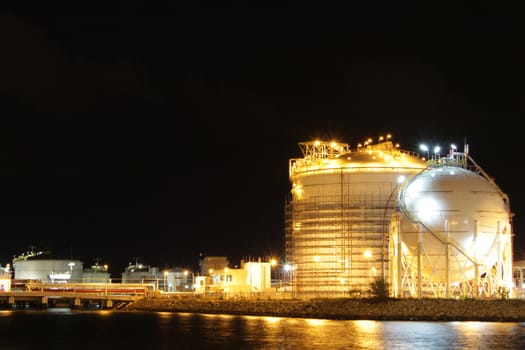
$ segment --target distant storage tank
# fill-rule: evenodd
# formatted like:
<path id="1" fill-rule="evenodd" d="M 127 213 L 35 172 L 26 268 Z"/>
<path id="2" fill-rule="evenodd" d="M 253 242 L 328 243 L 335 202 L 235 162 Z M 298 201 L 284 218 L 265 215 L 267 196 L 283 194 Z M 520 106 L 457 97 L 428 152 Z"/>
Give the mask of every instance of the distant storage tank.
<path id="1" fill-rule="evenodd" d="M 89 267 L 84 269 L 82 275 L 82 283 L 111 283 L 110 273 L 108 271 L 108 266 L 104 264 L 104 265 L 100 264 L 100 259 L 96 259 L 94 264 Z"/>
<path id="2" fill-rule="evenodd" d="M 370 296 L 372 282 L 382 277 L 388 284 L 391 297 L 501 297 L 512 288 L 512 238 L 511 214 L 507 197 L 466 152 L 462 153 L 453 150 L 444 157 L 436 156 L 428 160 L 415 153 L 400 150 L 388 137 L 377 144 L 366 143 L 353 150 L 346 144 L 317 141 L 300 143 L 304 158 L 290 160 L 291 195 L 286 204 L 285 252 L 287 262 L 291 268 L 286 276 L 296 297 L 309 297 Z"/>
<path id="3" fill-rule="evenodd" d="M 307 297 L 314 296 L 334 297 L 347 296 L 368 296 L 371 282 L 381 276 L 389 277 L 388 229 L 392 211 L 396 205 L 396 190 L 405 179 L 426 169 L 426 163 L 417 154 L 401 150 L 388 138 L 374 145 L 367 141 L 364 146 L 351 150 L 348 144 L 319 141 L 298 143 L 303 153 L 303 158 L 289 160 L 289 174 L 292 187 L 290 199 L 286 202 L 286 258 L 291 267 L 289 277 L 294 295 Z"/>
<path id="4" fill-rule="evenodd" d="M 31 252 L 17 257 L 13 259 L 14 279 L 23 280 L 35 280 L 44 283 L 78 283 L 82 281 L 82 272 L 83 264 L 81 261 L 70 259 L 53 259 L 49 252 Z"/>
<path id="5" fill-rule="evenodd" d="M 159 282 L 165 282 L 165 277 L 161 275 L 158 267 L 151 267 L 150 265 L 144 264 L 140 262 L 140 258 L 134 258 L 136 262 L 129 264 L 121 274 L 122 279 L 121 280 L 122 283 L 150 283 L 155 284 L 156 288 L 160 287 L 159 286 Z"/>

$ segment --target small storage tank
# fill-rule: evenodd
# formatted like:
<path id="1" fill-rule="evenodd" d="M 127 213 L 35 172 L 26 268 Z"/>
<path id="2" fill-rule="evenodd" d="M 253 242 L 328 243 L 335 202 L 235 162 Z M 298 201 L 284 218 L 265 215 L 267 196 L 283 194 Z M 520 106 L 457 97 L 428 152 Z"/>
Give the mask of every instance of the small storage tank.
<path id="1" fill-rule="evenodd" d="M 100 262 L 100 259 L 95 259 L 94 264 L 87 268 L 83 269 L 82 279 L 82 283 L 111 283 L 110 273 L 108 271 L 108 267 L 105 263 L 103 266 Z"/>
<path id="2" fill-rule="evenodd" d="M 456 296 L 479 297 L 502 297 L 512 289 L 512 237 L 511 214 L 507 197 L 492 180 L 477 166 L 467 169 L 468 154 L 453 152 L 446 157 L 432 160 L 427 169 L 408 180 L 399 191 L 399 214 L 393 218 L 391 252 L 397 257 L 392 259 L 393 283 L 396 295 L 414 297 L 451 297 Z"/>
<path id="3" fill-rule="evenodd" d="M 155 285 L 157 290 L 159 287 L 159 283 L 165 282 L 165 277 L 161 274 L 158 267 L 151 267 L 150 265 L 144 264 L 140 262 L 140 258 L 134 258 L 136 262 L 129 264 L 121 274 L 122 278 L 121 283 L 150 283 Z"/>

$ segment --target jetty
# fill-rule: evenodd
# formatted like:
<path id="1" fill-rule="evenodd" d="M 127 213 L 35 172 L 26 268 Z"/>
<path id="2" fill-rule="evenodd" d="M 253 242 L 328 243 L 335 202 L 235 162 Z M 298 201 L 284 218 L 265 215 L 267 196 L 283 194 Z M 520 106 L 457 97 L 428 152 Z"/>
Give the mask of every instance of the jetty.
<path id="1" fill-rule="evenodd" d="M 121 284 L 101 283 L 59 284 L 50 284 L 32 283 L 25 286 L 23 290 L 13 290 L 6 292 L 0 291 L 0 307 L 5 309 L 10 308 L 20 309 L 21 308 L 41 308 L 56 307 L 87 308 L 120 309 L 131 303 L 143 298 L 155 292 L 153 284 Z"/>

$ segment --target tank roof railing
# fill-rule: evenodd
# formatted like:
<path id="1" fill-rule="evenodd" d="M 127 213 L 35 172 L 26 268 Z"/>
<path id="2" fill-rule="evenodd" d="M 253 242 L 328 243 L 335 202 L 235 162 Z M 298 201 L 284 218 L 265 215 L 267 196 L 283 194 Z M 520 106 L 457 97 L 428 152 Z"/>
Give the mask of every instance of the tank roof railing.
<path id="1" fill-rule="evenodd" d="M 391 141 L 384 141 L 386 142 L 382 142 L 375 144 L 368 144 L 364 147 L 365 149 L 378 150 L 392 150 L 397 149 Z M 358 148 L 361 149 L 363 148 Z"/>
<path id="2" fill-rule="evenodd" d="M 305 159 L 317 160 L 322 159 L 327 159 L 335 157 L 342 154 L 350 152 L 350 148 L 349 144 L 330 141 L 323 141 L 315 140 L 317 141 L 303 142 L 298 143 L 301 150 Z"/>
<path id="3" fill-rule="evenodd" d="M 510 207 L 510 200 L 507 194 L 503 192 L 501 188 L 495 183 L 494 179 L 487 174 L 474 160 L 471 156 L 467 154 L 468 159 L 474 166 L 475 172 L 482 175 L 485 178 L 495 187 L 498 192 L 502 197 L 505 203 L 508 213 L 511 214 Z"/>
<path id="4" fill-rule="evenodd" d="M 371 152 L 379 152 L 384 151 L 395 156 L 403 155 L 410 156 L 417 158 L 421 158 L 420 154 L 417 152 L 410 151 L 397 148 L 388 149 L 384 148 L 366 148 L 362 147 L 355 150 L 354 152 L 370 153 Z"/>
<path id="5" fill-rule="evenodd" d="M 13 257 L 12 261 L 15 262 L 20 261 L 24 261 L 29 259 L 32 258 L 43 255 L 51 255 L 51 252 L 49 251 L 36 251 L 33 249 L 31 249 L 31 250 L 25 253 L 23 253 L 17 256 Z"/>
<path id="6" fill-rule="evenodd" d="M 433 155 L 427 162 L 429 167 L 452 166 L 465 168 L 468 168 L 467 154 L 460 152 L 452 152 L 444 157 L 440 155 Z"/>

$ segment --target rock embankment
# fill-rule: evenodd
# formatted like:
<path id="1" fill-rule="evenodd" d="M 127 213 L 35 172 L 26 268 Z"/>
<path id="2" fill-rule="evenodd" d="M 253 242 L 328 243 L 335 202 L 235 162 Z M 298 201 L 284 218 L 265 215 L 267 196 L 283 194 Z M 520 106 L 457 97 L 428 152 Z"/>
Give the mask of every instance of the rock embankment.
<path id="1" fill-rule="evenodd" d="M 391 299 L 387 300 L 359 299 L 313 299 L 309 300 L 283 299 L 256 300 L 248 299 L 242 300 L 195 298 L 185 299 L 162 297 L 141 299 L 127 306 L 124 310 L 137 311 L 158 311 L 242 315 L 313 318 L 348 320 L 406 320 L 467 321 L 525 322 L 525 300 L 469 300 L 433 299 Z"/>

